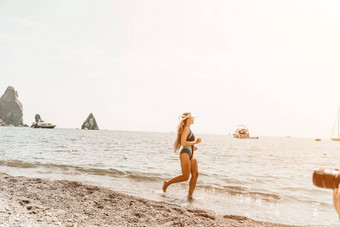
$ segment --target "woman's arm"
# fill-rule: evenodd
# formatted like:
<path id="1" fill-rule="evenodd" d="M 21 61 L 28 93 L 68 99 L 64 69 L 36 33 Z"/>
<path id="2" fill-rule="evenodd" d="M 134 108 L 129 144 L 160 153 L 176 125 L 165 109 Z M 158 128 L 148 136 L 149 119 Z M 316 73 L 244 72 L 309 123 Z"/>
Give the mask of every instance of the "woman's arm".
<path id="1" fill-rule="evenodd" d="M 201 139 L 199 138 L 196 139 L 196 141 L 187 141 L 187 137 L 190 131 L 187 127 L 185 127 L 181 136 L 181 145 L 184 146 L 192 146 L 196 144 L 200 143 Z"/>

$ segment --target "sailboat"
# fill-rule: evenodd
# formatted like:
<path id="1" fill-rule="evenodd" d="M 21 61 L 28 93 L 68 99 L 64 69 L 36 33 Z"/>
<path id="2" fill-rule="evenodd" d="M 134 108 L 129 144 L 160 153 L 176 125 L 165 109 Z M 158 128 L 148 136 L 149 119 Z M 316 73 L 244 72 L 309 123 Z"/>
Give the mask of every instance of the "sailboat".
<path id="1" fill-rule="evenodd" d="M 340 108 L 339 106 L 338 112 L 338 116 L 336 121 L 335 121 L 332 133 L 332 137 L 334 134 L 334 130 L 336 126 L 336 122 L 337 124 L 337 138 L 331 138 L 332 141 L 340 141 L 339 131 L 340 127 L 339 128 L 340 120 L 339 122 L 340 116 Z"/>

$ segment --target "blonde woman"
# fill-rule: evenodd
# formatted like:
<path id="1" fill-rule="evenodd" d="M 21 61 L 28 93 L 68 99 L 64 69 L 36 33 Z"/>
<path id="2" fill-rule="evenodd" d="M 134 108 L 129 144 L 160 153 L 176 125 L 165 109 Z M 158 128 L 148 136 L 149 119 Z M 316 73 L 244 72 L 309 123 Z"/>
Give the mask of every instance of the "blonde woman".
<path id="1" fill-rule="evenodd" d="M 201 142 L 201 138 L 197 138 L 195 141 L 195 137 L 190 128 L 190 127 L 194 122 L 194 118 L 189 111 L 180 115 L 180 122 L 178 128 L 177 137 L 174 144 L 174 151 L 176 152 L 182 147 L 180 154 L 180 160 L 181 164 L 182 174 L 168 181 L 164 181 L 163 188 L 163 192 L 166 192 L 167 189 L 171 184 L 180 182 L 187 181 L 191 175 L 189 186 L 188 198 L 192 199 L 193 194 L 197 181 L 198 175 L 198 171 L 197 160 L 193 155 L 195 150 L 197 150 L 197 147 L 193 146 Z"/>

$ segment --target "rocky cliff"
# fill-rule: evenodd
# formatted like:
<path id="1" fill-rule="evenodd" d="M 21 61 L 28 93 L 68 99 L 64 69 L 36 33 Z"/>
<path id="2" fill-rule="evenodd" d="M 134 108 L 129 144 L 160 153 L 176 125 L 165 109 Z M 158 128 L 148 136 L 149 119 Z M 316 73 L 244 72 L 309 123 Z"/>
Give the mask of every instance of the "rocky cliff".
<path id="1" fill-rule="evenodd" d="M 97 123 L 92 113 L 90 113 L 90 114 L 81 127 L 81 129 L 95 130 L 99 130 Z"/>
<path id="2" fill-rule="evenodd" d="M 13 87 L 9 86 L 1 97 L 0 100 L 0 118 L 6 125 L 10 125 L 19 126 L 23 125 L 23 107 L 22 103 L 18 100 L 18 94 Z"/>

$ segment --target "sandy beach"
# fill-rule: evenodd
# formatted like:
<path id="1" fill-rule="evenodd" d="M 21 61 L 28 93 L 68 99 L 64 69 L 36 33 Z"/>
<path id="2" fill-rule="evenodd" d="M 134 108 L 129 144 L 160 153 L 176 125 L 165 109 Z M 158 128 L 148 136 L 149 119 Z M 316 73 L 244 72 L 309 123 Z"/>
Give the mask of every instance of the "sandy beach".
<path id="1" fill-rule="evenodd" d="M 187 208 L 161 202 L 152 201 L 119 193 L 104 187 L 100 187 L 88 185 L 73 181 L 40 179 L 41 178 L 14 177 L 4 173 L 0 173 L 0 226 L 273 226 L 277 227 L 286 225 L 256 221 L 242 216 L 226 215 L 217 215 L 211 211 Z"/>

